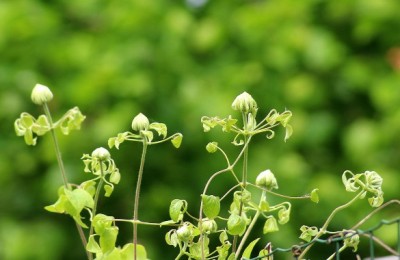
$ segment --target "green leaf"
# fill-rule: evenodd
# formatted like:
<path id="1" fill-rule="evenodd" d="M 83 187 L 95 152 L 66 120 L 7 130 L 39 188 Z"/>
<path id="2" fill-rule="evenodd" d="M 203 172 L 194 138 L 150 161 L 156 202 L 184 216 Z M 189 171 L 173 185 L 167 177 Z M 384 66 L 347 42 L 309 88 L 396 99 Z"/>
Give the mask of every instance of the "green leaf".
<path id="1" fill-rule="evenodd" d="M 253 240 L 246 248 L 243 253 L 242 258 L 250 258 L 251 256 L 252 251 L 254 247 L 259 240 L 261 238 L 256 238 L 258 239 Z"/>
<path id="2" fill-rule="evenodd" d="M 55 127 L 60 127 L 61 130 L 64 135 L 68 135 L 72 130 L 79 130 L 82 122 L 85 120 L 85 116 L 81 113 L 78 107 L 74 107 L 66 112 L 60 120 L 55 123 Z"/>
<path id="3" fill-rule="evenodd" d="M 183 136 L 183 135 L 179 133 L 175 135 L 171 140 L 171 142 L 175 148 L 179 148 L 182 142 Z"/>
<path id="4" fill-rule="evenodd" d="M 170 231 L 166 233 L 165 238 L 166 243 L 169 245 L 171 245 L 175 247 L 179 244 L 179 240 L 177 236 L 176 230 L 174 229 L 175 230 L 170 230 Z"/>
<path id="5" fill-rule="evenodd" d="M 165 124 L 161 123 L 154 122 L 149 125 L 149 129 L 151 129 L 155 130 L 158 134 L 160 137 L 162 134 L 163 138 L 164 139 L 167 135 L 167 126 Z"/>
<path id="6" fill-rule="evenodd" d="M 228 219 L 227 224 L 228 233 L 232 235 L 239 235 L 243 234 L 246 228 L 246 219 L 245 221 L 244 217 L 240 216 L 237 214 L 234 213 L 230 215 Z"/>
<path id="7" fill-rule="evenodd" d="M 129 243 L 125 245 L 124 245 L 122 249 L 120 250 L 120 254 L 121 260 L 131 260 L 133 258 L 134 254 L 134 245 L 133 243 Z"/>
<path id="8" fill-rule="evenodd" d="M 113 191 L 113 189 L 114 187 L 110 185 L 106 184 L 104 186 L 105 193 L 105 197 L 110 197 Z"/>
<path id="9" fill-rule="evenodd" d="M 278 215 L 278 220 L 279 224 L 284 225 L 282 224 L 286 224 L 289 221 L 290 217 L 291 206 L 290 208 L 290 206 L 287 208 L 283 208 L 279 210 Z"/>
<path id="10" fill-rule="evenodd" d="M 114 249 L 118 233 L 118 228 L 115 226 L 111 226 L 113 227 L 108 227 L 104 229 L 104 231 L 100 236 L 100 240 L 99 238 L 101 248 L 103 253 L 109 252 L 110 251 Z"/>
<path id="11" fill-rule="evenodd" d="M 228 236 L 225 230 L 221 232 L 219 236 L 219 241 L 220 239 L 221 244 L 226 243 L 224 242 L 228 240 Z"/>
<path id="12" fill-rule="evenodd" d="M 50 129 L 50 125 L 48 120 L 46 116 L 44 115 L 40 115 L 33 126 L 32 127 L 32 131 L 38 135 L 41 136 L 48 132 Z"/>
<path id="13" fill-rule="evenodd" d="M 293 133 L 293 129 L 291 125 L 287 124 L 285 127 L 285 136 L 284 140 L 285 142 L 290 138 Z"/>
<path id="14" fill-rule="evenodd" d="M 147 253 L 144 246 L 139 244 L 137 244 L 137 260 L 147 260 Z"/>
<path id="15" fill-rule="evenodd" d="M 227 260 L 236 260 L 235 255 L 235 253 L 231 253 L 228 258 Z"/>
<path id="16" fill-rule="evenodd" d="M 112 172 L 110 176 L 110 180 L 109 178 L 110 182 L 111 182 L 115 184 L 118 184 L 120 182 L 121 176 L 120 172 L 117 169 L 113 171 Z"/>
<path id="17" fill-rule="evenodd" d="M 310 242 L 312 238 L 318 234 L 318 228 L 314 226 L 313 227 L 309 227 L 304 225 L 300 228 L 300 231 L 302 231 L 302 234 L 300 235 L 300 239 L 302 239 L 306 241 L 306 242 Z"/>
<path id="18" fill-rule="evenodd" d="M 101 249 L 99 245 L 95 240 L 95 235 L 91 235 L 89 238 L 88 242 L 86 246 L 86 250 L 92 253 L 98 254 L 97 253 L 101 252 Z"/>
<path id="19" fill-rule="evenodd" d="M 70 205 L 66 205 L 66 211 L 72 216 L 78 216 L 84 207 L 93 208 L 94 204 L 94 201 L 91 195 L 86 190 L 79 188 L 72 191 L 71 191 L 67 189 L 64 191 Z"/>
<path id="20" fill-rule="evenodd" d="M 202 253 L 202 247 L 201 242 L 203 242 L 204 246 L 204 255 L 207 256 L 208 256 L 209 252 L 209 238 L 205 236 L 204 236 L 202 241 L 199 240 L 198 242 L 192 244 L 192 245 L 189 250 L 191 255 L 194 259 L 201 259 Z"/>
<path id="21" fill-rule="evenodd" d="M 278 227 L 276 219 L 272 216 L 266 220 L 266 221 L 263 228 L 263 234 L 279 231 L 279 227 Z"/>
<path id="22" fill-rule="evenodd" d="M 319 202 L 319 197 L 318 193 L 319 189 L 317 188 L 318 189 L 313 189 L 311 193 L 310 198 L 312 202 L 317 203 Z"/>
<path id="23" fill-rule="evenodd" d="M 89 181 L 86 181 L 82 183 L 81 183 L 80 187 L 84 190 L 88 192 L 92 197 L 95 195 L 96 189 L 96 181 L 92 180 L 87 180 Z"/>
<path id="24" fill-rule="evenodd" d="M 92 224 L 95 230 L 96 234 L 101 235 L 102 235 L 107 228 L 111 227 L 112 224 L 114 220 L 114 217 L 105 215 L 103 214 L 98 214 L 93 218 L 92 223 Z"/>
<path id="25" fill-rule="evenodd" d="M 218 216 L 218 215 L 220 211 L 220 198 L 216 196 L 210 195 L 202 195 L 201 198 L 202 198 L 203 206 L 203 211 L 207 218 L 212 219 L 213 219 Z"/>
<path id="26" fill-rule="evenodd" d="M 176 222 L 180 221 L 183 217 L 183 213 L 186 211 L 187 203 L 185 200 L 175 199 L 172 201 L 171 202 L 169 210 L 169 214 L 172 220 Z"/>

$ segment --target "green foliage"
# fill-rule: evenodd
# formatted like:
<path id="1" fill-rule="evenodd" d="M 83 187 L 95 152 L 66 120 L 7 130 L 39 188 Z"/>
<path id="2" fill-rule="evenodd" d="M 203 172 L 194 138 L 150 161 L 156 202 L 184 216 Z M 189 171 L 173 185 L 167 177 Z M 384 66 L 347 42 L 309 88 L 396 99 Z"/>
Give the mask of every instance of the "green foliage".
<path id="1" fill-rule="evenodd" d="M 345 201 L 346 195 L 330 196 L 341 192 L 342 186 L 336 181 L 337 173 L 349 168 L 362 170 L 373 167 L 384 177 L 385 199 L 398 198 L 397 178 L 399 142 L 399 80 L 396 51 L 399 40 L 395 32 L 400 25 L 398 1 L 304 1 L 300 3 L 284 0 L 237 2 L 209 1 L 196 9 L 181 2 L 122 1 L 117 4 L 94 1 L 55 2 L 15 0 L 2 2 L 0 8 L 0 48 L 2 55 L 0 62 L 0 119 L 2 123 L 0 142 L 4 148 L 0 153 L 1 216 L 0 221 L 1 230 L 6 230 L 7 225 L 24 227 L 37 226 L 48 217 L 54 228 L 37 233 L 64 234 L 58 242 L 64 244 L 58 256 L 43 254 L 39 259 L 55 259 L 64 256 L 82 258 L 75 249 L 79 245 L 69 226 L 37 210 L 54 199 L 56 192 L 47 188 L 60 186 L 53 161 L 54 156 L 48 147 L 49 135 L 39 141 L 34 153 L 22 147 L 21 141 L 11 133 L 11 126 L 20 111 L 36 111 L 27 101 L 32 87 L 38 81 L 52 85 L 55 96 L 62 97 L 52 103 L 51 108 L 61 112 L 76 104 L 90 120 L 84 120 L 84 130 L 59 139 L 71 181 L 78 182 L 82 178 L 77 161 L 83 152 L 106 145 L 103 141 L 126 128 L 133 114 L 143 110 L 168 123 L 170 129 L 181 129 L 185 136 L 182 152 L 173 153 L 166 147 L 154 149 L 151 157 L 168 162 L 168 168 L 150 162 L 157 177 L 151 187 L 144 186 L 143 200 L 152 204 L 152 211 L 146 214 L 149 219 L 159 219 L 166 211 L 166 206 L 173 198 L 168 189 L 183 193 L 188 201 L 198 201 L 198 195 L 189 195 L 208 179 L 207 173 L 220 165 L 217 158 L 212 164 L 205 163 L 209 155 L 199 150 L 188 152 L 189 147 L 200 147 L 216 134 L 201 135 L 196 120 L 202 115 L 220 111 L 220 115 L 227 114 L 232 97 L 243 90 L 254 95 L 263 107 L 274 107 L 281 111 L 286 108 L 293 112 L 294 136 L 285 145 L 273 140 L 266 146 L 256 141 L 252 147 L 252 179 L 265 168 L 262 162 L 267 162 L 277 175 L 281 192 L 294 195 L 319 186 L 321 201 L 316 211 L 313 204 L 304 205 L 302 214 L 288 223 L 286 237 L 275 242 L 280 245 L 296 240 L 295 229 L 303 223 L 311 224 L 324 218 L 337 201 Z M 117 191 L 116 197 L 111 196 L 109 212 L 131 215 Z M 0 259 L 16 253 L 21 258 L 35 258 L 25 249 L 4 246 Z M 360 203 L 352 216 L 344 216 L 338 224 L 353 223 L 369 205 Z M 122 153 L 113 155 L 121 169 L 131 169 L 131 156 Z M 222 177 L 215 182 L 217 194 L 227 181 Z M 146 229 L 142 231 L 157 242 L 161 238 Z M 167 251 L 163 248 L 152 259 L 164 258 Z M 49 246 L 44 242 L 35 246 L 39 253 Z M 221 144 L 229 154 L 237 151 Z M 121 181 L 120 190 L 128 189 L 126 182 Z M 286 184 L 298 181 L 299 187 Z"/>

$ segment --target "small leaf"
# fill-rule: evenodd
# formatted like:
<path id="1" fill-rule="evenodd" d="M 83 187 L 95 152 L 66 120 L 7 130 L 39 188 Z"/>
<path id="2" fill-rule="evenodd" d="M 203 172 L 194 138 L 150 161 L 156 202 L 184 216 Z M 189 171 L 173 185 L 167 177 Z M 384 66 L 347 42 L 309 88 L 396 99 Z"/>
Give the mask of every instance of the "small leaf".
<path id="1" fill-rule="evenodd" d="M 287 124 L 285 128 L 285 136 L 284 140 L 285 142 L 290 138 L 293 133 L 293 129 L 291 125 Z"/>
<path id="2" fill-rule="evenodd" d="M 313 189 L 311 193 L 310 198 L 312 202 L 317 203 L 319 202 L 319 198 L 318 191 L 320 189 Z"/>
<path id="3" fill-rule="evenodd" d="M 220 198 L 216 196 L 210 195 L 202 195 L 201 198 L 202 198 L 203 206 L 203 211 L 207 218 L 212 219 L 213 219 L 218 216 L 218 215 L 220 211 Z"/>
<path id="4" fill-rule="evenodd" d="M 131 260 L 133 258 L 134 254 L 134 245 L 133 243 L 129 243 L 125 245 L 124 245 L 120 252 L 120 254 L 121 260 Z"/>
<path id="5" fill-rule="evenodd" d="M 104 186 L 105 193 L 105 197 L 110 197 L 113 191 L 114 187 L 110 185 L 106 184 Z"/>
<path id="6" fill-rule="evenodd" d="M 225 241 L 226 241 L 228 240 L 228 236 L 225 230 L 221 232 L 219 236 L 219 239 L 222 245 Z"/>
<path id="7" fill-rule="evenodd" d="M 86 246 L 86 250 L 92 253 L 98 254 L 97 253 L 101 252 L 101 249 L 99 245 L 95 240 L 95 235 L 91 235 L 89 238 L 88 242 Z"/>
<path id="8" fill-rule="evenodd" d="M 263 228 L 263 234 L 279 231 L 279 227 L 278 227 L 276 219 L 272 216 L 266 220 L 266 221 Z"/>
<path id="9" fill-rule="evenodd" d="M 179 148 L 182 142 L 183 136 L 183 135 L 179 133 L 175 135 L 171 140 L 171 142 L 175 148 Z"/>
<path id="10" fill-rule="evenodd" d="M 236 258 L 235 257 L 235 253 L 231 253 L 228 258 L 227 260 L 235 260 Z"/>
<path id="11" fill-rule="evenodd" d="M 116 226 L 112 226 L 105 229 L 103 233 L 100 236 L 100 240 L 99 238 L 101 248 L 103 253 L 109 252 L 110 251 L 114 249 L 118 233 L 118 229 Z"/>
<path id="12" fill-rule="evenodd" d="M 282 224 L 286 224 L 289 221 L 290 217 L 290 207 L 286 208 L 281 208 L 283 209 L 279 210 L 278 215 L 278 220 L 279 224 L 284 225 Z"/>
<path id="13" fill-rule="evenodd" d="M 242 217 L 237 214 L 231 214 L 228 219 L 227 224 L 228 233 L 232 235 L 239 235 L 243 234 L 246 228 L 246 220 Z"/>
<path id="14" fill-rule="evenodd" d="M 302 231 L 302 233 L 299 238 L 305 240 L 306 242 L 310 242 L 312 238 L 318 234 L 318 228 L 314 226 L 313 227 L 309 227 L 304 225 L 300 228 L 300 231 Z"/>
<path id="15" fill-rule="evenodd" d="M 154 122 L 149 125 L 149 129 L 151 129 L 155 130 L 158 134 L 160 137 L 162 134 L 163 138 L 164 139 L 167 135 L 167 126 L 165 124 L 161 123 Z"/>
<path id="16" fill-rule="evenodd" d="M 258 239 L 253 240 L 246 248 L 243 253 L 242 258 L 250 258 L 251 256 L 252 251 L 254 247 L 259 240 L 261 238 L 256 238 Z"/>
<path id="17" fill-rule="evenodd" d="M 120 171 L 119 173 L 118 169 L 117 169 L 113 171 L 112 172 L 110 176 L 110 182 L 115 183 L 113 184 L 118 184 L 120 182 L 121 176 Z"/>
<path id="18" fill-rule="evenodd" d="M 186 210 L 187 205 L 186 201 L 177 199 L 172 200 L 170 206 L 169 210 L 169 214 L 172 220 L 176 222 L 177 222 L 183 219 L 183 214 Z"/>
<path id="19" fill-rule="evenodd" d="M 166 243 L 169 245 L 171 245 L 175 247 L 179 244 L 179 240 L 176 233 L 176 230 L 170 230 L 170 231 L 166 233 L 165 238 Z"/>
<path id="20" fill-rule="evenodd" d="M 103 214 L 98 214 L 93 218 L 92 223 L 92 224 L 95 230 L 96 234 L 101 235 L 102 235 L 107 228 L 111 227 L 112 224 L 114 220 L 114 217 L 105 215 Z"/>

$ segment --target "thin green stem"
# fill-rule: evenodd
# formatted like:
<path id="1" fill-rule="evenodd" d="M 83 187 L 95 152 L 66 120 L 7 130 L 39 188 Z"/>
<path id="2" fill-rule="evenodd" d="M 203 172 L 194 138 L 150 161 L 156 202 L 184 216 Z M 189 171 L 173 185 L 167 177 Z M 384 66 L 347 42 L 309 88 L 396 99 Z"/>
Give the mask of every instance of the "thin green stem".
<path id="1" fill-rule="evenodd" d="M 360 191 L 355 197 L 348 202 L 334 209 L 329 216 L 322 227 L 320 229 L 316 236 L 312 239 L 315 240 L 321 237 L 326 231 L 328 226 L 332 220 L 335 215 L 340 211 L 348 207 L 362 196 L 364 192 L 364 190 Z M 302 259 L 310 249 L 313 245 L 315 243 L 310 243 L 303 251 L 299 257 L 298 259 Z"/>
<path id="2" fill-rule="evenodd" d="M 54 129 L 52 117 L 49 109 L 46 102 L 45 104 L 44 102 L 43 107 L 44 111 L 49 122 L 51 134 L 55 150 L 57 160 L 60 171 L 60 173 L 62 177 L 63 183 L 66 189 L 70 189 L 68 182 L 66 173 L 64 165 L 62 158 L 60 147 Z M 88 252 L 86 249 L 87 241 L 84 233 L 82 228 L 79 224 L 75 222 L 81 241 L 86 253 L 89 260 L 93 260 L 93 257 L 92 253 Z"/>
<path id="3" fill-rule="evenodd" d="M 233 173 L 233 169 L 240 159 L 244 154 L 245 148 L 246 150 L 251 140 L 250 136 L 247 141 L 248 142 L 245 142 L 243 147 L 241 151 L 233 163 L 231 164 L 228 163 L 228 167 L 213 174 L 209 179 L 206 184 L 202 194 L 205 195 L 212 180 L 219 175 L 225 172 L 230 171 Z M 203 203 L 202 199 L 200 203 L 199 218 L 199 225 L 200 235 L 199 240 L 201 244 L 201 251 L 202 257 L 201 259 L 205 260 L 204 249 L 203 238 L 202 229 L 203 207 Z M 236 180 L 237 180 L 236 176 L 233 174 Z"/>
<path id="4" fill-rule="evenodd" d="M 257 221 L 261 213 L 261 209 L 260 209 L 262 201 L 265 200 L 266 192 L 267 191 L 263 191 L 261 197 L 259 204 L 259 209 L 258 207 L 257 211 L 247 229 L 235 253 L 235 258 L 238 259 L 242 249 L 255 224 Z"/>
<path id="5" fill-rule="evenodd" d="M 43 107 L 45 113 L 49 122 L 50 128 L 52 130 L 50 130 L 54 146 L 57 160 L 62 178 L 64 186 L 68 189 L 68 182 L 65 169 L 62 158 L 61 152 L 55 132 L 53 125 L 52 117 L 49 109 L 46 102 L 45 104 L 44 102 Z"/>
<path id="6" fill-rule="evenodd" d="M 99 199 L 100 192 L 104 182 L 103 178 L 104 176 L 103 164 L 101 160 L 100 161 L 100 180 L 96 189 L 96 192 L 94 198 L 94 205 L 92 211 L 92 215 L 93 217 L 96 215 L 97 207 Z M 91 222 L 91 224 L 89 234 L 89 238 L 93 233 L 93 226 Z"/>
<path id="7" fill-rule="evenodd" d="M 248 162 L 248 147 L 247 145 L 244 149 L 243 156 L 242 179 L 242 192 L 246 187 L 247 180 Z M 235 235 L 233 240 L 232 247 L 232 251 L 236 256 L 236 252 L 237 248 L 236 247 L 238 239 L 238 235 Z M 243 203 L 241 200 L 239 208 L 239 216 L 243 215 L 242 214 L 243 208 Z M 252 137 L 245 136 L 244 135 L 244 140 L 246 145 L 251 138 Z M 247 124 L 246 118 L 244 115 L 244 118 L 245 128 Z"/>
<path id="8" fill-rule="evenodd" d="M 143 138 L 143 145 L 141 158 L 138 175 L 135 194 L 134 211 L 133 215 L 133 219 L 135 222 L 133 224 L 133 233 L 134 253 L 134 260 L 138 259 L 137 258 L 137 225 L 136 221 L 138 220 L 138 213 L 139 205 L 140 191 L 143 174 L 143 172 L 145 160 L 147 149 L 148 144 L 146 138 Z"/>

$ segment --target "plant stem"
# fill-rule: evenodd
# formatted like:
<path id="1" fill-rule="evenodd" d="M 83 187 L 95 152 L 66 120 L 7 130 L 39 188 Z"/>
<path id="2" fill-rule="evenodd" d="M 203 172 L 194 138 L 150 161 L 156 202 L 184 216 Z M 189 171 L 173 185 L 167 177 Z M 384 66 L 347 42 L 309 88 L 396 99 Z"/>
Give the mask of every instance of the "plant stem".
<path id="1" fill-rule="evenodd" d="M 248 160 L 248 147 L 247 145 L 244 149 L 243 158 L 242 178 L 242 186 L 241 190 L 243 191 L 246 187 L 247 182 L 247 178 Z M 232 252 L 236 255 L 236 247 L 238 239 L 238 235 L 235 235 L 234 238 L 232 245 Z M 239 216 L 243 215 L 242 214 L 243 208 L 243 203 L 241 200 L 239 208 Z M 245 135 L 244 137 L 244 141 L 246 145 L 247 144 L 249 139 L 249 137 Z M 246 118 L 245 116 L 244 116 L 245 128 L 247 124 Z"/>
<path id="2" fill-rule="evenodd" d="M 57 160 L 60 171 L 60 173 L 62 177 L 63 183 L 66 189 L 70 189 L 68 182 L 64 165 L 62 158 L 61 151 L 59 146 L 58 139 L 57 139 L 53 125 L 52 117 L 49 109 L 46 102 L 45 104 L 44 102 L 43 107 L 44 111 L 49 122 L 51 134 L 55 150 Z M 81 241 L 86 253 L 89 260 L 93 259 L 92 253 L 88 252 L 86 249 L 87 241 L 84 233 L 82 228 L 79 224 L 75 222 Z"/>
<path id="3" fill-rule="evenodd" d="M 104 174 L 103 165 L 102 161 L 100 159 L 100 180 L 96 189 L 96 192 L 94 198 L 94 205 L 92 211 L 92 216 L 95 217 L 97 209 L 97 206 L 101 189 L 101 186 L 102 188 L 104 182 L 103 178 Z M 91 221 L 90 231 L 89 232 L 89 238 L 93 233 L 93 226 Z"/>
<path id="4" fill-rule="evenodd" d="M 355 197 L 345 204 L 342 205 L 334 209 L 329 216 L 322 227 L 320 229 L 316 236 L 312 239 L 315 240 L 319 238 L 325 233 L 328 226 L 332 220 L 335 215 L 340 211 L 348 207 L 358 199 L 364 192 L 364 190 L 360 191 Z M 305 248 L 301 254 L 298 259 L 302 259 L 309 250 L 313 245 L 315 243 L 311 243 Z"/>
<path id="5" fill-rule="evenodd" d="M 43 106 L 44 110 L 50 125 L 51 130 L 50 130 L 53 142 L 55 149 L 56 156 L 60 171 L 63 181 L 65 188 L 69 189 L 68 185 L 68 182 L 65 169 L 63 162 L 61 153 L 57 138 L 53 127 L 53 123 L 49 108 L 48 109 L 47 103 L 44 103 Z"/>
<path id="6" fill-rule="evenodd" d="M 235 258 L 238 259 L 242 249 L 245 243 L 253 228 L 257 220 L 261 213 L 261 208 L 260 210 L 261 204 L 261 202 L 265 199 L 266 191 L 263 190 L 260 201 L 259 206 L 256 213 L 253 218 L 242 239 L 235 253 Z"/>
<path id="7" fill-rule="evenodd" d="M 134 210 L 133 217 L 134 222 L 133 225 L 133 233 L 134 253 L 134 260 L 138 259 L 137 258 L 137 225 L 136 221 L 138 220 L 138 212 L 139 204 L 140 192 L 141 184 L 143 173 L 144 166 L 147 149 L 148 144 L 146 139 L 144 136 L 143 141 L 143 145 L 141 158 L 138 175 L 135 194 Z"/>

